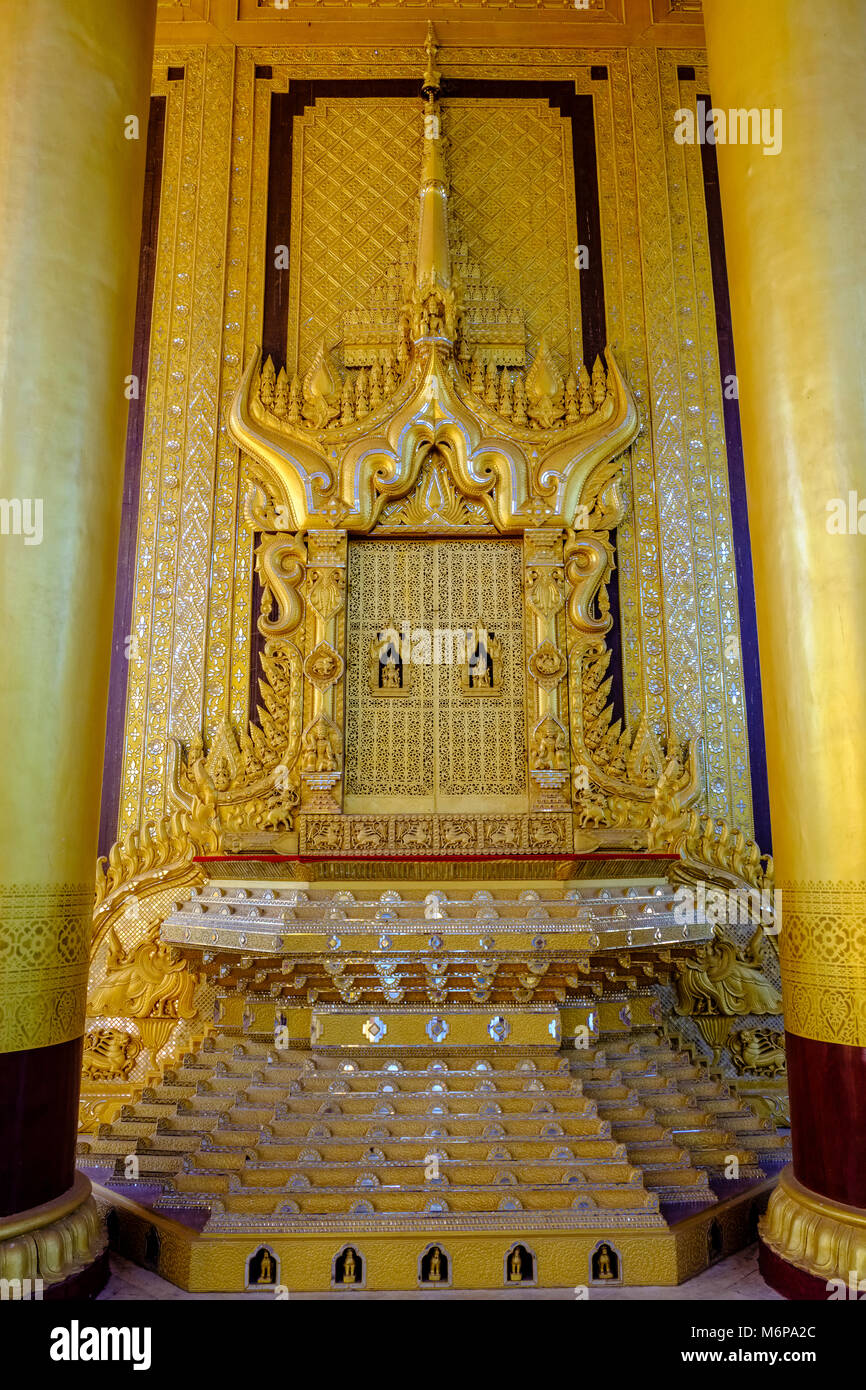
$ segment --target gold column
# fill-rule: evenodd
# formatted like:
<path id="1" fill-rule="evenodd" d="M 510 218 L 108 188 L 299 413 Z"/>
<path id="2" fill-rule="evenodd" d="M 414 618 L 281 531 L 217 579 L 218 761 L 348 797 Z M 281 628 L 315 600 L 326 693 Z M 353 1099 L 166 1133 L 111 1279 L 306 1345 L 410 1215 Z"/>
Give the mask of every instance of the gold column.
<path id="1" fill-rule="evenodd" d="M 866 120 L 866 13 L 860 0 L 760 0 L 704 0 L 713 103 L 717 109 L 766 111 L 766 136 L 782 134 L 779 153 L 766 153 L 764 143 L 718 144 L 755 576 L 777 885 L 783 890 L 782 960 L 796 1178 L 788 1174 L 772 1200 L 762 1238 L 774 1254 L 821 1280 L 866 1273 L 866 1224 L 851 1213 L 866 1206 L 866 1064 L 866 795 L 866 538 L 854 530 L 837 533 L 839 508 L 849 512 L 849 495 L 866 496 L 866 404 L 863 277 L 866 263 L 866 183 L 862 135 Z M 836 1235 L 827 1235 L 835 1203 Z"/>
<path id="2" fill-rule="evenodd" d="M 37 1210 L 38 1243 L 16 1222 L 14 1239 L 0 1240 L 0 1256 L 13 1248 L 16 1275 L 40 1256 L 37 1272 L 53 1282 L 65 1272 L 52 1255 L 48 1206 L 56 1200 L 67 1221 L 70 1191 L 82 1189 L 73 1185 L 74 1123 L 91 919 L 128 398 L 156 0 L 30 0 L 0 7 L 0 49 L 7 55 L 0 98 L 0 487 L 3 533 L 0 537 L 0 621 L 4 635 L 0 695 L 0 939 L 0 1059 L 5 1080 L 18 1079 L 16 1106 L 3 1112 L 0 1164 L 0 1214 Z M 77 1268 L 87 1258 L 83 1242 L 76 1251 Z"/>

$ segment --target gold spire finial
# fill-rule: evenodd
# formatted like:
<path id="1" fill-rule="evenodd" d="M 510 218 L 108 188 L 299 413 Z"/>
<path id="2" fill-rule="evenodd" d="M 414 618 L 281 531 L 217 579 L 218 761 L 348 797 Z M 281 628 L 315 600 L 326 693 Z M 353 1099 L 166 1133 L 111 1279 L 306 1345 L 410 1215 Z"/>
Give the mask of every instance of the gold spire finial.
<path id="1" fill-rule="evenodd" d="M 424 47 L 427 55 L 427 65 L 422 81 L 422 94 L 429 98 L 435 98 L 438 93 L 441 77 L 441 73 L 435 68 L 435 61 L 438 49 L 438 45 L 432 20 L 428 25 Z"/>

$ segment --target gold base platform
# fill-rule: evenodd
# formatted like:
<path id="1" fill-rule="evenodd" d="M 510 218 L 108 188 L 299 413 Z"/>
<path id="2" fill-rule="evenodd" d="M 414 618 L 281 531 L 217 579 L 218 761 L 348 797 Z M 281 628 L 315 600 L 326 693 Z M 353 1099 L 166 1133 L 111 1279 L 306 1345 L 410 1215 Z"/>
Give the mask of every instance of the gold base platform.
<path id="1" fill-rule="evenodd" d="M 575 1296 L 591 1296 L 592 1288 L 623 1286 L 676 1286 L 755 1240 L 757 1220 L 765 1211 L 776 1180 L 768 1177 L 733 1198 L 686 1217 L 671 1228 L 648 1231 L 611 1230 L 604 1226 L 567 1233 L 531 1222 L 519 1225 L 502 1217 L 480 1226 L 477 1216 L 471 1222 L 419 1223 L 416 1230 L 358 1232 L 347 1227 L 303 1236 L 261 1232 L 261 1238 L 226 1233 L 202 1234 L 95 1183 L 94 1193 L 104 1213 L 115 1212 L 110 1222 L 112 1248 L 188 1292 L 250 1292 L 269 1298 L 290 1296 L 292 1292 L 317 1292 L 350 1295 L 353 1290 L 404 1291 L 437 1287 L 464 1291 L 528 1287 L 575 1289 Z M 351 1285 L 333 1283 L 333 1261 L 349 1243 L 360 1249 L 364 1260 L 364 1278 Z M 447 1277 L 436 1286 L 420 1278 L 421 1259 L 437 1243 L 450 1262 Z M 249 1260 L 264 1244 L 274 1257 L 274 1282 L 264 1285 L 249 1284 Z M 605 1243 L 623 1260 L 619 1278 L 592 1278 L 592 1259 Z M 517 1243 L 529 1247 L 536 1258 L 532 1278 L 518 1280 L 509 1278 L 509 1259 Z"/>
<path id="2" fill-rule="evenodd" d="M 91 1080 L 78 1161 L 99 1187 L 116 1248 L 189 1291 L 288 1293 L 450 1287 L 466 1290 L 530 1285 L 581 1290 L 613 1285 L 676 1285 L 754 1239 L 778 1169 L 788 1157 L 786 1140 L 697 1052 L 666 1032 L 662 996 L 680 960 L 712 929 L 677 921 L 671 885 L 651 872 L 638 880 L 461 882 L 453 886 L 352 880 L 342 885 L 214 877 L 161 920 L 160 937 L 178 959 L 195 963 L 211 1022 L 175 1052 L 167 1044 L 171 1019 L 143 1019 L 168 1028 L 151 1042 L 151 1072 L 130 1078 L 124 1097 Z M 135 966 L 121 961 L 110 1003 Z"/>

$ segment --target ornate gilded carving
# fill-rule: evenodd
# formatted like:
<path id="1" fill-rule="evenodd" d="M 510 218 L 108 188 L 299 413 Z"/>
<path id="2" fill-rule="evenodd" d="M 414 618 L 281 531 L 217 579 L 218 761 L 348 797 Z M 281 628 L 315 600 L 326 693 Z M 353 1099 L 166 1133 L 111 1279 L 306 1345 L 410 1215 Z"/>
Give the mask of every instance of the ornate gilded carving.
<path id="1" fill-rule="evenodd" d="M 584 648 L 581 661 L 574 650 L 570 666 L 574 803 L 578 825 L 641 830 L 641 843 L 648 846 L 650 829 L 656 816 L 656 795 L 659 785 L 676 808 L 688 806 L 699 795 L 700 771 L 696 741 L 680 749 L 673 740 L 667 752 L 644 718 L 633 731 L 613 719 L 611 705 L 607 702 L 611 681 L 607 673 L 611 651 L 596 640 Z"/>
<path id="2" fill-rule="evenodd" d="M 554 719 L 547 717 L 536 726 L 531 739 L 531 768 L 538 771 L 560 771 L 568 768 L 568 750 L 567 739 L 564 729 Z"/>
<path id="3" fill-rule="evenodd" d="M 570 816 L 564 813 L 539 815 L 518 814 L 503 816 L 492 814 L 453 816 L 361 815 L 323 816 L 303 811 L 298 815 L 300 853 L 322 853 L 332 857 L 350 857 L 363 848 L 385 854 L 428 853 L 435 856 L 467 853 L 496 856 L 505 853 L 571 853 L 573 849 L 596 849 L 599 843 L 590 835 L 573 834 Z"/>
<path id="4" fill-rule="evenodd" d="M 466 696 L 488 696 L 501 694 L 503 689 L 503 670 L 504 652 L 503 645 L 493 630 L 482 626 L 466 629 L 465 638 L 466 659 L 460 665 L 460 690 Z"/>
<path id="5" fill-rule="evenodd" d="M 567 664 L 564 655 L 549 639 L 545 639 L 530 656 L 528 665 L 530 674 L 537 683 L 547 690 L 552 690 L 566 674 Z"/>
<path id="6" fill-rule="evenodd" d="M 677 1013 L 693 1018 L 705 1039 L 713 1048 L 716 1062 L 728 1038 L 732 1018 L 737 1015 L 776 1014 L 781 1007 L 781 995 L 761 972 L 764 936 L 763 927 L 759 924 L 745 949 L 739 947 L 716 926 L 711 943 L 697 947 L 694 958 L 679 961 L 676 975 Z"/>
<path id="7" fill-rule="evenodd" d="M 493 532 L 494 528 L 485 507 L 462 496 L 456 487 L 445 457 L 438 449 L 433 449 L 426 457 L 415 488 L 407 498 L 386 504 L 381 513 L 377 527 L 377 532 L 398 531 L 420 532 L 431 531 L 439 534 L 454 529 Z"/>
<path id="8" fill-rule="evenodd" d="M 258 708 L 258 721 L 250 721 L 248 732 L 238 737 L 226 718 L 206 753 L 201 735 L 195 735 L 185 756 L 177 743 L 173 741 L 170 780 L 173 798 L 186 811 L 198 845 L 207 852 L 215 852 L 225 831 L 291 829 L 294 811 L 300 800 L 298 758 L 300 752 L 303 684 L 300 654 L 294 644 L 280 640 L 268 640 L 262 658 L 263 675 L 258 684 L 263 703 Z"/>
<path id="9" fill-rule="evenodd" d="M 109 930 L 109 948 L 104 982 L 94 991 L 90 1001 L 91 1010 L 95 1015 L 127 1017 L 133 1019 L 161 1018 L 175 1020 L 193 1018 L 192 1000 L 196 984 L 195 977 L 190 974 L 187 962 L 176 947 L 159 940 L 157 932 L 152 932 L 131 950 L 122 948 L 115 927 Z"/>
<path id="10" fill-rule="evenodd" d="M 140 1051 L 140 1044 L 130 1031 L 114 1027 L 94 1027 L 85 1034 L 82 1073 L 84 1078 L 91 1081 L 114 1080 L 127 1080 Z"/>
<path id="11" fill-rule="evenodd" d="M 341 678 L 344 668 L 342 657 L 327 642 L 320 642 L 306 658 L 303 669 L 306 679 L 321 689 L 326 689 Z"/>
<path id="12" fill-rule="evenodd" d="M 341 751 L 341 737 L 338 729 L 321 717 L 303 733 L 301 746 L 300 767 L 302 774 L 333 773 L 339 771 Z"/>
<path id="13" fill-rule="evenodd" d="M 369 689 L 374 696 L 391 697 L 407 695 L 411 692 L 413 668 L 411 646 L 407 636 L 402 635 L 392 622 L 377 630 L 370 639 L 368 661 Z"/>
<path id="14" fill-rule="evenodd" d="M 579 504 L 591 504 L 614 473 L 613 461 L 635 437 L 638 425 L 635 404 L 609 352 L 593 366 L 592 375 L 570 376 L 567 390 L 545 336 L 514 399 L 514 381 L 501 381 L 492 359 L 483 374 L 479 354 L 473 355 L 461 271 L 452 264 L 448 224 L 449 179 L 444 160 L 436 90 L 426 91 L 416 260 L 400 290 L 409 296 L 399 308 L 395 328 L 396 354 L 386 347 L 383 373 L 375 343 L 368 375 L 343 379 L 322 342 L 303 380 L 302 392 L 257 355 L 251 359 L 228 416 L 229 431 L 253 461 L 255 479 L 273 506 L 284 509 L 294 528 L 339 524 L 351 531 L 370 531 L 388 502 L 406 495 L 416 484 L 427 454 L 434 448 L 446 457 L 460 492 L 483 505 L 499 531 L 522 530 L 528 518 L 571 526 Z M 356 362 L 364 355 L 356 340 L 351 356 Z"/>
<path id="15" fill-rule="evenodd" d="M 741 1073 L 757 1073 L 773 1077 L 785 1074 L 787 1070 L 784 1039 L 784 1033 L 777 1029 L 759 1027 L 740 1030 L 732 1034 L 728 1041 L 728 1049 L 737 1071 Z"/>
<path id="16" fill-rule="evenodd" d="M 261 583 L 261 607 L 258 625 L 261 632 L 268 638 L 286 637 L 297 628 L 303 617 L 303 601 L 299 591 L 305 575 L 306 549 L 295 537 L 277 533 L 263 536 L 256 553 L 256 567 Z M 262 516 L 263 530 L 276 519 Z M 275 606 L 277 616 L 271 617 Z"/>
<path id="17" fill-rule="evenodd" d="M 232 395 L 248 346 L 259 337 L 270 91 L 284 89 L 289 76 L 409 75 L 417 69 L 417 49 L 403 45 L 380 52 L 299 48 L 236 52 L 161 50 L 157 63 L 186 62 L 186 81 L 159 85 L 167 94 L 165 217 L 160 226 L 153 346 L 165 356 L 166 373 L 149 381 L 140 549 L 156 561 L 141 566 L 133 628 L 154 652 L 131 664 L 122 816 L 125 829 L 164 810 L 165 734 L 187 731 L 186 715 L 164 715 L 171 690 L 194 709 L 201 680 L 192 655 L 202 641 L 202 596 L 211 584 L 206 647 L 205 729 L 216 728 L 230 691 L 234 726 L 244 723 L 249 661 L 249 545 L 236 535 L 238 455 L 231 439 L 210 429 L 221 401 Z M 748 830 L 750 807 L 739 652 L 724 655 L 707 617 L 700 632 L 701 661 L 692 591 L 698 570 L 714 596 L 722 631 L 737 634 L 718 373 L 713 358 L 713 316 L 697 148 L 658 163 L 659 133 L 679 101 L 676 62 L 703 62 L 697 53 L 621 54 L 530 47 L 521 50 L 520 67 L 506 48 L 448 49 L 445 70 L 556 78 L 575 72 L 579 90 L 594 93 L 608 323 L 629 364 L 629 380 L 658 421 L 692 421 L 688 497 L 683 490 L 683 431 L 659 442 L 655 425 L 636 440 L 627 474 L 634 512 L 618 533 L 627 712 L 633 726 L 643 708 L 656 730 L 665 727 L 667 691 L 676 692 L 675 728 L 692 727 L 681 711 L 696 699 L 714 736 L 704 755 L 708 805 Z M 478 295 L 492 285 L 508 313 L 519 304 L 530 345 L 546 333 L 567 379 L 569 333 L 579 319 L 578 274 L 568 274 L 574 245 L 568 161 L 562 162 L 561 118 L 543 102 L 446 101 L 442 127 L 449 139 L 457 269 L 463 237 L 479 269 Z M 328 104 L 339 125 L 317 114 L 318 142 L 304 155 L 307 172 L 331 162 L 336 174 L 318 208 L 370 206 L 388 257 L 411 230 L 411 216 L 400 215 L 418 175 L 412 101 L 397 115 L 354 97 Z M 334 333 L 316 320 L 302 354 L 306 366 L 325 330 L 330 344 L 339 336 L 344 304 L 360 305 L 382 252 L 367 220 L 357 233 L 371 248 L 357 281 L 334 262 L 315 277 L 312 256 L 325 220 L 310 224 L 304 266 L 292 271 L 293 284 L 310 286 L 301 323 L 331 278 Z M 186 556 L 202 556 L 190 585 L 193 603 L 156 590 L 156 574 L 176 557 L 180 542 Z M 386 146 L 396 192 L 380 205 L 366 176 L 369 150 Z M 668 603 L 659 575 L 669 548 L 685 587 L 684 596 Z M 207 405 L 200 427 L 181 435 L 172 426 L 192 398 Z M 677 340 L 669 326 L 696 314 L 701 333 Z M 589 85 L 588 63 L 609 61 L 610 83 Z M 323 182 L 307 178 L 296 201 L 307 238 L 307 192 Z M 274 81 L 254 80 L 254 61 L 274 62 Z M 731 698 L 706 706 L 720 675 Z M 540 198 L 543 214 L 534 233 L 527 212 Z M 194 312 L 195 338 L 176 331 Z M 640 227 L 654 232 L 642 251 Z M 671 217 L 685 235 L 669 236 Z M 249 474 L 241 461 L 241 498 Z"/>

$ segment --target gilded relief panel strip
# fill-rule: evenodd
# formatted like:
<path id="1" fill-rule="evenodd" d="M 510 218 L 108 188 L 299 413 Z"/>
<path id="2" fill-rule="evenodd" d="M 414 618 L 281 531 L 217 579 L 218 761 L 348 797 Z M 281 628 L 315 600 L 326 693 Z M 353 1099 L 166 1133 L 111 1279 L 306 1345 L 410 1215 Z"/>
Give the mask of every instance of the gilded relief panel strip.
<path id="1" fill-rule="evenodd" d="M 212 731 L 235 705 L 230 679 L 238 664 L 248 671 L 250 634 L 250 620 L 238 628 L 233 622 L 235 590 L 241 590 L 249 598 L 252 586 L 250 539 L 239 521 L 239 451 L 224 428 L 225 411 L 237 385 L 246 358 L 246 298 L 255 287 L 248 277 L 253 149 L 252 129 L 255 88 L 254 65 L 250 54 L 238 54 L 233 75 L 234 94 L 230 145 L 220 156 L 230 164 L 223 315 L 217 425 L 212 554 L 208 621 L 204 727 Z M 178 737 L 189 737 L 185 729 L 178 728 Z"/>
<path id="2" fill-rule="evenodd" d="M 167 83 L 166 155 L 152 342 L 152 373 L 148 384 L 134 628 L 149 656 L 146 674 L 132 668 L 128 699 L 121 834 L 143 819 L 158 817 L 164 805 L 165 740 L 169 733 L 187 739 L 202 725 L 214 542 L 223 538 L 214 532 L 215 470 L 219 417 L 218 384 L 222 326 L 234 54 L 230 48 L 161 50 L 156 63 L 185 66 L 184 81 Z M 228 650 L 228 612 L 226 608 L 222 638 Z"/>
<path id="3" fill-rule="evenodd" d="M 693 522 L 693 539 L 699 600 L 701 669 L 709 813 L 728 818 L 751 835 L 753 829 L 751 783 L 736 574 L 716 324 L 700 146 L 680 146 L 667 138 L 669 200 L 675 231 L 673 240 L 677 286 L 679 334 L 689 434 L 690 466 L 688 472 Z M 659 53 L 664 129 L 673 131 L 675 110 L 694 101 L 696 89 L 690 82 L 681 88 L 677 75 L 678 62 L 700 63 L 704 55 Z"/>
<path id="4" fill-rule="evenodd" d="M 620 598 L 625 716 L 634 727 L 643 712 L 660 731 L 667 727 L 666 687 L 664 677 L 665 651 L 661 601 L 660 542 L 656 504 L 645 327 L 644 290 L 639 234 L 639 221 L 627 54 L 608 54 L 608 83 L 590 82 L 586 73 L 578 86 L 594 96 L 608 337 L 619 351 L 644 424 L 624 464 L 631 506 L 617 531 L 617 552 Z"/>
<path id="5" fill-rule="evenodd" d="M 678 349 L 672 327 L 677 320 L 665 155 L 656 52 L 631 48 L 628 55 L 632 98 L 632 115 L 638 183 L 638 205 L 645 293 L 647 349 L 655 477 L 655 496 L 661 545 L 662 594 L 669 726 L 680 734 L 702 729 L 696 586 L 693 561 L 692 528 L 685 477 L 689 463 L 684 430 L 682 385 Z"/>
<path id="6" fill-rule="evenodd" d="M 178 242 L 185 106 L 201 96 L 202 51 L 195 50 L 159 50 L 155 56 L 156 91 L 167 96 L 162 193 L 153 304 L 150 353 L 142 450 L 139 519 L 131 632 L 138 640 L 139 658 L 129 661 L 119 828 L 121 838 L 140 824 L 144 810 L 162 792 L 162 779 L 144 784 L 148 708 L 152 702 L 167 710 L 168 677 L 172 659 L 173 595 L 174 572 L 171 551 L 165 549 L 157 526 L 163 485 L 166 502 L 177 499 L 178 478 L 175 459 L 179 445 L 169 421 L 176 427 L 183 410 L 177 393 L 178 379 L 183 380 L 183 367 L 173 335 L 173 304 L 177 301 L 188 315 L 189 259 L 192 213 L 187 214 L 185 247 L 180 255 Z M 184 82 L 165 82 L 165 69 L 168 64 L 185 64 Z M 163 484 L 163 450 L 171 444 L 170 459 Z"/>
<path id="7" fill-rule="evenodd" d="M 248 82 L 250 71 L 253 75 L 251 101 L 245 113 L 250 119 L 235 118 L 234 149 L 238 151 L 245 149 L 250 160 L 249 206 L 247 220 L 245 295 L 243 304 L 245 323 L 241 367 L 246 363 L 250 351 L 262 341 L 266 258 L 276 253 L 266 245 L 270 138 L 271 95 L 274 91 L 286 91 L 288 83 L 285 75 L 270 78 L 254 77 L 259 55 L 250 50 L 238 49 L 237 80 L 239 84 Z M 237 541 L 235 554 L 231 620 L 230 708 L 232 721 L 241 728 L 254 711 L 249 709 L 251 645 L 250 634 L 255 616 L 252 612 L 253 539 L 240 517 L 237 521 Z M 240 454 L 237 502 L 241 508 L 250 488 L 249 459 Z M 243 210 L 244 186 L 232 187 L 231 206 Z M 235 257 L 230 257 L 229 272 L 233 274 Z M 239 253 L 237 258 L 242 271 L 242 257 Z"/>
<path id="8" fill-rule="evenodd" d="M 184 652 L 182 668 L 172 673 L 167 727 L 162 726 L 160 741 L 169 733 L 187 740 L 201 728 L 203 720 L 210 602 L 220 605 L 225 593 L 226 576 L 219 567 L 224 536 L 218 529 L 220 473 L 225 473 L 225 460 L 218 457 L 220 364 L 225 296 L 226 232 L 229 181 L 232 162 L 231 138 L 234 50 L 209 47 L 206 51 L 192 225 L 194 249 L 192 265 L 191 313 L 179 333 L 188 335 L 182 448 L 182 464 L 175 592 L 175 638 L 172 650 Z M 196 165 L 194 153 L 184 168 L 184 188 Z M 225 665 L 227 644 L 221 655 Z"/>

